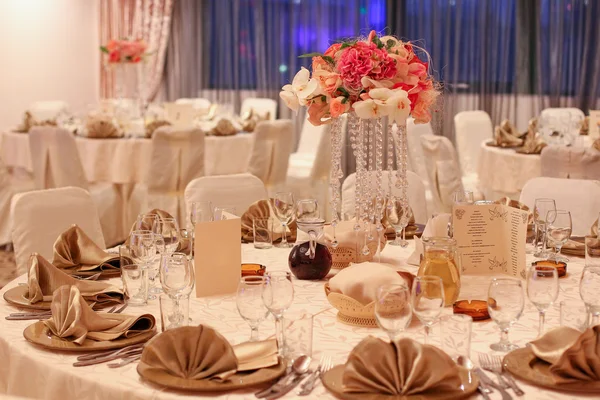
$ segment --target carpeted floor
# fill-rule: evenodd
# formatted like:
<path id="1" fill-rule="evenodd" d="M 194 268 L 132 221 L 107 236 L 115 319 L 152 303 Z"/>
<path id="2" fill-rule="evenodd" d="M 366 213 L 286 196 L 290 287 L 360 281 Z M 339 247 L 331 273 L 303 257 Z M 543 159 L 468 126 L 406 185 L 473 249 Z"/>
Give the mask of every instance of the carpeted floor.
<path id="1" fill-rule="evenodd" d="M 0 288 L 4 287 L 7 283 L 16 278 L 16 267 L 14 253 L 13 251 L 0 250 Z"/>

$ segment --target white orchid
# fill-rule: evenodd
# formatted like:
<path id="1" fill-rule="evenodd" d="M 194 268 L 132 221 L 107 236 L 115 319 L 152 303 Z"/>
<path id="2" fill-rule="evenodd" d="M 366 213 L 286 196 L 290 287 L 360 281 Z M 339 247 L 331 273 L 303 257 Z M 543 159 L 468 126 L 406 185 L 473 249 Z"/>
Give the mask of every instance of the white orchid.
<path id="1" fill-rule="evenodd" d="M 318 88 L 318 83 L 316 79 L 310 79 L 310 73 L 306 68 L 302 67 L 295 76 L 291 84 L 284 85 L 280 93 L 280 97 L 288 107 L 295 111 L 298 111 L 299 105 L 306 105 L 308 97 L 315 93 Z"/>
<path id="2" fill-rule="evenodd" d="M 279 95 L 289 109 L 290 108 L 297 113 L 300 105 L 297 95 L 292 91 L 292 86 L 288 84 L 283 87 Z"/>
<path id="3" fill-rule="evenodd" d="M 397 89 L 391 92 L 394 93 L 386 101 L 387 114 L 391 121 L 398 123 L 404 123 L 407 119 L 411 111 L 410 102 L 408 94 L 405 90 Z"/>
<path id="4" fill-rule="evenodd" d="M 368 119 L 379 118 L 383 116 L 387 115 L 385 104 L 382 104 L 382 102 L 371 99 L 365 99 L 367 100 L 358 101 L 353 104 L 353 107 L 357 116 L 362 119 Z"/>

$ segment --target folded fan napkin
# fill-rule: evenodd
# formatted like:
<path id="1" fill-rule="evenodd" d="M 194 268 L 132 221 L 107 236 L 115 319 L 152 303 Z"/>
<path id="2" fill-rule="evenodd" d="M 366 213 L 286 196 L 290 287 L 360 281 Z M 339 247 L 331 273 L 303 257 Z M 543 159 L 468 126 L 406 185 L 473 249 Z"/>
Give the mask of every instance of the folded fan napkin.
<path id="1" fill-rule="evenodd" d="M 274 199 L 260 200 L 250 205 L 248 209 L 241 217 L 241 237 L 243 242 L 253 242 L 253 222 L 255 218 L 269 218 L 269 227 L 272 227 L 271 237 L 274 243 L 281 241 L 283 234 L 283 227 L 276 215 L 274 211 Z M 288 241 L 292 242 L 296 241 L 297 229 L 296 218 L 292 216 L 292 219 L 287 226 L 286 233 Z"/>
<path id="2" fill-rule="evenodd" d="M 588 135 L 589 133 L 589 116 L 586 116 L 582 121 L 580 128 L 579 134 L 582 135 Z"/>
<path id="3" fill-rule="evenodd" d="M 95 312 L 86 302 L 76 286 L 63 285 L 54 292 L 51 308 L 52 317 L 43 322 L 55 336 L 73 341 L 74 343 L 81 344 L 87 339 L 98 341 L 108 341 L 123 337 L 131 337 L 154 329 L 156 319 L 150 314 L 145 314 L 141 316 L 132 316 L 114 313 L 101 315 Z"/>
<path id="4" fill-rule="evenodd" d="M 239 122 L 243 131 L 248 132 L 253 132 L 258 122 L 268 120 L 270 120 L 270 112 L 266 112 L 266 113 L 262 115 L 254 111 L 251 107 L 250 110 L 240 117 Z"/>
<path id="5" fill-rule="evenodd" d="M 448 237 L 448 225 L 450 221 L 451 214 L 447 213 L 442 213 L 428 220 L 423 232 L 422 237 Z M 414 238 L 415 244 L 415 250 L 407 260 L 407 263 L 413 265 L 420 265 L 421 257 L 424 253 L 424 247 L 421 239 L 416 237 Z"/>
<path id="6" fill-rule="evenodd" d="M 347 393 L 376 393 L 392 395 L 414 395 L 422 393 L 448 393 L 456 391 L 457 396 L 461 391 L 461 380 L 458 366 L 442 351 L 433 346 L 422 345 L 408 338 L 399 339 L 391 343 L 385 342 L 369 335 L 359 343 L 351 352 L 346 363 L 342 380 L 343 384 L 343 391 Z"/>
<path id="7" fill-rule="evenodd" d="M 118 138 L 123 136 L 123 132 L 121 131 L 119 126 L 116 124 L 113 116 L 106 114 L 100 114 L 96 115 L 90 115 L 87 120 L 86 125 L 87 137 L 92 138 Z"/>
<path id="8" fill-rule="evenodd" d="M 543 140 L 537 131 L 537 119 L 533 118 L 529 123 L 528 131 L 527 131 L 522 148 L 517 150 L 518 153 L 525 154 L 540 154 L 543 148 L 547 146 L 546 142 Z"/>
<path id="9" fill-rule="evenodd" d="M 530 348 L 538 358 L 551 364 L 550 371 L 556 384 L 571 383 L 578 381 L 600 381 L 600 325 L 588 329 L 582 333 L 572 328 L 566 327 L 559 327 L 548 332 L 540 338 L 530 343 Z"/>
<path id="10" fill-rule="evenodd" d="M 151 138 L 156 130 L 160 127 L 164 126 L 168 126 L 172 125 L 169 121 L 165 120 L 156 120 L 151 122 L 150 122 L 145 125 L 145 135 L 147 138 Z"/>
<path id="11" fill-rule="evenodd" d="M 29 260 L 28 277 L 28 289 L 27 298 L 31 304 L 37 303 L 43 301 L 51 301 L 55 290 L 64 285 L 75 286 L 87 301 L 100 304 L 107 303 L 122 303 L 124 299 L 124 295 L 121 289 L 104 282 L 87 280 L 80 280 L 76 279 L 57 268 L 40 255 L 33 253 Z"/>
<path id="12" fill-rule="evenodd" d="M 71 273 L 85 271 L 97 271 L 115 270 L 120 268 L 120 259 L 118 255 L 107 253 L 94 243 L 88 235 L 77 225 L 74 225 L 59 236 L 54 245 L 54 254 L 52 264 L 58 268 L 64 269 Z"/>
<path id="13" fill-rule="evenodd" d="M 501 125 L 495 127 L 494 134 L 494 138 L 493 145 L 500 147 L 517 147 L 523 145 L 523 140 L 518 133 L 511 123 L 507 120 L 503 120 Z"/>

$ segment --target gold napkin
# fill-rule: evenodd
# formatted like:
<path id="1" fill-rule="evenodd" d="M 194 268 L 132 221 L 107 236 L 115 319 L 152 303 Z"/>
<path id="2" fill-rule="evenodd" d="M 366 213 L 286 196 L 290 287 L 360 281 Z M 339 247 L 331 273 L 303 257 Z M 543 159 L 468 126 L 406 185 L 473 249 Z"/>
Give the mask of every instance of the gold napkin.
<path id="1" fill-rule="evenodd" d="M 493 146 L 504 147 L 517 147 L 523 145 L 523 140 L 520 135 L 516 130 L 509 120 L 503 120 L 501 125 L 495 127 L 494 134 L 494 140 L 492 144 Z"/>
<path id="2" fill-rule="evenodd" d="M 57 268 L 40 255 L 33 253 L 29 259 L 28 278 L 28 291 L 27 298 L 31 304 L 43 301 L 51 301 L 55 290 L 64 285 L 68 285 L 77 287 L 85 299 L 90 302 L 94 302 L 98 304 L 109 303 L 123 303 L 124 295 L 121 289 L 104 282 L 76 279 Z"/>
<path id="3" fill-rule="evenodd" d="M 54 292 L 51 307 L 52 317 L 43 322 L 55 336 L 66 339 L 81 345 L 87 339 L 98 341 L 108 341 L 123 337 L 131 337 L 154 329 L 156 319 L 150 314 L 145 314 L 141 316 L 132 316 L 114 313 L 110 314 L 98 314 L 87 304 L 76 286 L 63 285 Z"/>
<path id="4" fill-rule="evenodd" d="M 233 350 L 238 362 L 237 371 L 246 371 L 269 367 L 278 364 L 278 350 L 277 341 L 273 339 L 261 341 L 248 342 L 241 343 L 233 346 Z"/>
<path id="5" fill-rule="evenodd" d="M 155 120 L 145 125 L 145 135 L 147 138 L 151 138 L 153 134 L 159 127 L 172 125 L 169 121 L 165 120 Z"/>
<path id="6" fill-rule="evenodd" d="M 119 138 L 123 136 L 123 134 L 119 127 L 113 123 L 113 118 L 111 115 L 103 114 L 93 115 L 89 116 L 86 123 L 87 137 L 92 138 Z"/>
<path id="7" fill-rule="evenodd" d="M 530 343 L 530 348 L 538 358 L 551 364 L 550 371 L 556 384 L 571 383 L 578 381 L 600 381 L 600 324 L 582 333 L 572 328 L 566 327 L 559 327 L 548 332 L 540 338 Z"/>
<path id="8" fill-rule="evenodd" d="M 69 273 L 75 273 L 85 271 L 101 271 L 116 270 L 120 269 L 120 259 L 119 255 L 111 254 L 104 251 L 91 240 L 80 227 L 74 225 L 59 236 L 54 245 L 54 254 L 52 264 L 58 268 L 64 269 Z"/>
<path id="9" fill-rule="evenodd" d="M 22 123 L 16 128 L 16 132 L 24 133 L 28 133 L 31 128 L 35 126 L 57 126 L 56 120 L 46 120 L 38 121 L 35 119 L 30 111 L 26 111 L 24 114 Z"/>
<path id="10" fill-rule="evenodd" d="M 600 139 L 597 139 L 593 142 L 592 147 L 595 149 L 599 151 L 600 151 Z"/>
<path id="11" fill-rule="evenodd" d="M 586 116 L 582 121 L 579 133 L 581 135 L 588 135 L 589 133 L 589 116 Z"/>
<path id="12" fill-rule="evenodd" d="M 405 229 L 406 233 L 412 233 L 417 232 L 418 228 L 415 221 L 414 214 L 412 211 L 412 208 L 409 207 L 411 216 Z M 395 230 L 388 220 L 387 214 L 384 212 L 382 217 L 381 222 L 385 229 L 385 234 L 395 234 Z M 387 199 L 386 198 L 383 205 L 385 211 L 387 207 Z"/>
<path id="13" fill-rule="evenodd" d="M 242 241 L 251 243 L 254 240 L 253 235 L 253 220 L 256 218 L 269 218 L 269 226 L 273 227 L 272 238 L 274 244 L 282 240 L 283 234 L 283 228 L 273 209 L 274 205 L 274 199 L 260 200 L 252 204 L 248 209 L 241 217 L 241 235 Z M 289 224 L 288 223 L 286 233 L 288 241 L 295 242 L 297 235 L 297 227 L 295 215 Z"/>
<path id="14" fill-rule="evenodd" d="M 529 122 L 528 130 L 525 136 L 525 139 L 522 148 L 517 150 L 517 153 L 526 154 L 540 154 L 543 148 L 547 146 L 545 142 L 541 137 L 537 131 L 537 119 L 533 117 Z"/>
<path id="15" fill-rule="evenodd" d="M 343 384 L 343 391 L 349 393 L 376 393 L 392 395 L 413 395 L 423 393 L 450 393 L 454 391 L 459 395 L 461 383 L 458 366 L 442 351 L 433 346 L 420 344 L 408 338 L 399 339 L 391 343 L 386 342 L 371 336 L 364 339 L 352 350 L 346 363 L 342 380 Z"/>
<path id="16" fill-rule="evenodd" d="M 241 116 L 239 121 L 241 125 L 243 131 L 248 132 L 253 132 L 258 122 L 264 121 L 270 119 L 270 112 L 268 112 L 263 115 L 261 115 L 250 108 L 251 109 Z"/>

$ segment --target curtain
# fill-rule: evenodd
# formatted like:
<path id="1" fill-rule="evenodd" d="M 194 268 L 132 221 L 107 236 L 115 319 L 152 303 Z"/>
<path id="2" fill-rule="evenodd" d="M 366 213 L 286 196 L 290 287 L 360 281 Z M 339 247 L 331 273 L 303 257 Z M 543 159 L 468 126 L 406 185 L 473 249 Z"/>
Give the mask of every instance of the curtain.
<path id="1" fill-rule="evenodd" d="M 173 4 L 173 0 L 100 0 L 100 40 L 104 46 L 110 39 L 119 38 L 144 39 L 148 45 L 150 56 L 144 61 L 142 78 L 146 89 L 144 95 L 146 101 L 151 101 L 156 97 L 161 85 L 165 60 L 165 53 L 169 37 Z M 107 65 L 103 57 L 101 64 L 101 97 L 108 98 L 115 96 L 115 81 L 114 74 Z"/>

